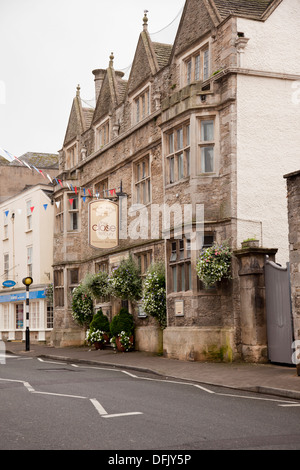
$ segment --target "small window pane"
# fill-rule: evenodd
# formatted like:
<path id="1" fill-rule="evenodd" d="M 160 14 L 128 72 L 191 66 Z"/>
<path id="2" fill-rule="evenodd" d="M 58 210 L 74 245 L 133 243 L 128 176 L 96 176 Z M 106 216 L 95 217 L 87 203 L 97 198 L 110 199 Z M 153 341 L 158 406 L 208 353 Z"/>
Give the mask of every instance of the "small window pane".
<path id="1" fill-rule="evenodd" d="M 201 140 L 205 142 L 210 142 L 214 140 L 214 122 L 212 121 L 202 121 L 201 124 Z"/>
<path id="2" fill-rule="evenodd" d="M 209 51 L 210 50 L 206 49 L 203 54 L 203 80 L 207 80 L 209 77 Z"/>
<path id="3" fill-rule="evenodd" d="M 200 79 L 200 54 L 195 57 L 195 81 L 196 81 Z"/>
<path id="4" fill-rule="evenodd" d="M 212 147 L 203 147 L 201 150 L 201 171 L 205 173 L 214 171 L 214 166 L 213 162 L 214 156 L 214 148 Z"/>
<path id="5" fill-rule="evenodd" d="M 177 266 L 173 266 L 175 267 L 172 267 L 172 276 L 173 288 L 173 292 L 177 292 Z"/>
<path id="6" fill-rule="evenodd" d="M 177 130 L 177 150 L 179 150 L 183 148 L 183 130 L 182 128 Z"/>
<path id="7" fill-rule="evenodd" d="M 170 172 L 170 183 L 173 183 L 175 181 L 174 164 L 174 157 L 171 157 L 169 160 L 170 170 L 169 168 Z"/>
<path id="8" fill-rule="evenodd" d="M 178 155 L 178 178 L 180 179 L 184 177 L 184 168 L 183 155 L 182 153 Z"/>
<path id="9" fill-rule="evenodd" d="M 192 66 L 192 62 L 190 59 L 187 63 L 187 83 L 190 84 L 191 82 Z"/>
<path id="10" fill-rule="evenodd" d="M 173 133 L 169 135 L 169 154 L 174 152 L 174 135 Z"/>

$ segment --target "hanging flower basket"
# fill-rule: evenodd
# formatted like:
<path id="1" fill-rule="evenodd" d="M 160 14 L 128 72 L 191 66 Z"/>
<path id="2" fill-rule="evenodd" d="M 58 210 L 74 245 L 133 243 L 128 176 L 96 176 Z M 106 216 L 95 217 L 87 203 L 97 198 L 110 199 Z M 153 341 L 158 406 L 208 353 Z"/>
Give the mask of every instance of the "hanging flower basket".
<path id="1" fill-rule="evenodd" d="M 201 251 L 196 266 L 197 274 L 200 280 L 204 283 L 205 287 L 210 287 L 214 285 L 219 281 L 225 278 L 230 278 L 231 258 L 232 254 L 228 245 L 224 244 L 219 245 L 215 243 L 214 245 Z"/>

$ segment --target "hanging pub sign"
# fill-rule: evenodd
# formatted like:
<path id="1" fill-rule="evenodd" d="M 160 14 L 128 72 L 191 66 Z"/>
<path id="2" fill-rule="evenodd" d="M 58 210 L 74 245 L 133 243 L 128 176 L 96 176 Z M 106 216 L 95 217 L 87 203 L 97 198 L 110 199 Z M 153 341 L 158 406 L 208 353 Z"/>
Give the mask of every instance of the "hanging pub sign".
<path id="1" fill-rule="evenodd" d="M 109 249 L 118 246 L 119 241 L 118 213 L 118 205 L 111 201 L 105 199 L 99 200 L 89 203 L 89 244 L 93 247 L 103 249 Z"/>

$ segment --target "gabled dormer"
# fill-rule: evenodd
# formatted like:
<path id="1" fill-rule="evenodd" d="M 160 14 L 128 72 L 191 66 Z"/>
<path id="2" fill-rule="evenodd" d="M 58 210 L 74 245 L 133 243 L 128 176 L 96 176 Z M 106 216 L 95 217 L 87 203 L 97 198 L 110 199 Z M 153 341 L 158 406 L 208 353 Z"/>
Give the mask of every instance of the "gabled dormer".
<path id="1" fill-rule="evenodd" d="M 153 112 L 156 108 L 154 95 L 155 93 L 153 86 L 154 77 L 159 73 L 161 69 L 168 65 L 172 46 L 167 44 L 152 42 L 148 30 L 148 22 L 147 11 L 145 11 L 143 21 L 143 30 L 140 34 L 130 74 L 128 84 L 127 93 L 129 102 L 131 105 L 131 124 L 134 125 L 140 122 Z"/>
<path id="2" fill-rule="evenodd" d="M 123 80 L 124 72 L 114 70 L 113 62 L 114 58 L 113 53 L 111 53 L 108 69 L 99 69 L 92 71 L 95 77 L 96 99 L 96 106 L 92 121 L 92 125 L 95 133 L 94 140 L 94 150 L 96 151 L 108 144 L 114 136 L 115 138 L 117 121 L 115 117 L 116 110 L 123 102 L 127 81 Z"/>
<path id="3" fill-rule="evenodd" d="M 71 169 L 76 166 L 79 162 L 80 158 L 79 157 L 80 148 L 79 147 L 80 139 L 82 135 L 90 126 L 91 120 L 93 113 L 93 109 L 83 107 L 80 95 L 80 87 L 78 84 L 75 98 L 73 100 L 72 106 L 70 114 L 67 128 L 63 145 L 64 157 L 64 169 L 67 170 Z"/>

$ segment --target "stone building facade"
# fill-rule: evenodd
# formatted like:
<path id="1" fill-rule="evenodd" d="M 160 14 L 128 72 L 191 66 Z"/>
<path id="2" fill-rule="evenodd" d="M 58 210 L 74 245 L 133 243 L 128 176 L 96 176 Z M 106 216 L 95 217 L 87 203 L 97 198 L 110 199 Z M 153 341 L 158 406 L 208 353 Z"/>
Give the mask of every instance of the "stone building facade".
<path id="1" fill-rule="evenodd" d="M 56 177 L 59 171 L 59 158 L 58 154 L 28 152 L 12 162 L 9 161 L 0 156 L 0 178 L 1 182 L 0 189 L 0 203 L 22 191 L 27 187 L 49 182 L 45 175 L 48 174 L 51 180 Z M 36 171 L 33 166 L 42 171 L 40 172 Z"/>
<path id="2" fill-rule="evenodd" d="M 300 170 L 292 173 L 285 175 L 287 186 L 288 209 L 289 231 L 290 253 L 290 268 L 291 290 L 292 312 L 293 316 L 295 340 L 299 342 L 300 336 Z"/>
<path id="3" fill-rule="evenodd" d="M 300 10 L 293 0 L 253 1 L 187 0 L 173 46 L 153 42 L 148 32 L 148 17 L 143 18 L 143 29 L 139 37 L 129 78 L 124 80 L 123 73 L 114 70 L 114 58 L 112 53 L 107 69 L 94 69 L 96 101 L 95 110 L 82 107 L 79 86 L 73 102 L 64 142 L 60 154 L 60 183 L 55 187 L 54 200 L 56 206 L 54 244 L 54 299 L 57 292 L 52 341 L 54 345 L 67 345 L 83 342 L 84 332 L 75 326 L 71 314 L 71 290 L 88 273 L 103 269 L 111 271 L 123 257 L 132 254 L 140 264 L 143 272 L 152 261 L 163 260 L 166 268 L 167 288 L 167 328 L 162 332 L 165 356 L 199 360 L 213 358 L 233 359 L 246 356 L 251 359 L 260 360 L 266 348 L 266 337 L 254 341 L 256 325 L 250 339 L 243 334 L 243 303 L 241 299 L 239 272 L 250 273 L 251 261 L 248 270 L 243 268 L 244 256 L 234 256 L 232 266 L 232 280 L 221 281 L 215 288 L 205 289 L 195 273 L 199 247 L 228 241 L 233 250 L 238 250 L 244 238 L 256 237 L 261 247 L 265 243 L 284 258 L 288 243 L 282 234 L 286 223 L 285 196 L 281 198 L 282 168 L 293 171 L 297 158 L 288 150 L 283 158 L 284 145 L 279 138 L 275 149 L 270 139 L 273 134 L 273 124 L 282 122 L 287 130 L 286 115 L 280 110 L 275 111 L 269 89 L 274 89 L 282 99 L 286 98 L 287 88 L 297 77 L 297 59 L 286 53 L 289 65 L 282 66 L 279 60 L 256 65 L 256 59 L 264 45 L 274 42 L 273 54 L 284 55 L 285 40 L 276 48 L 280 18 L 288 18 L 294 42 L 299 34 L 297 27 Z M 104 198 L 113 199 L 120 207 L 124 233 L 115 249 L 97 249 L 89 245 L 89 225 L 88 202 Z M 153 352 L 157 346 L 157 326 L 153 319 L 140 315 L 138 305 L 130 305 L 136 327 L 136 348 Z M 110 318 L 118 311 L 120 304 L 116 299 L 111 299 L 102 307 Z M 171 212 L 166 233 L 155 211 Z M 288 138 L 300 143 L 295 124 L 289 120 Z M 270 160 L 268 151 L 273 154 L 272 168 L 268 167 Z M 279 226 L 272 222 L 275 213 Z M 261 114 L 260 102 L 265 104 Z M 294 116 L 300 112 L 293 107 Z M 270 108 L 271 118 L 265 110 Z M 255 311 L 251 318 L 255 324 Z"/>

